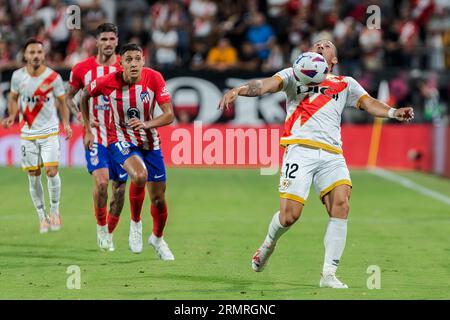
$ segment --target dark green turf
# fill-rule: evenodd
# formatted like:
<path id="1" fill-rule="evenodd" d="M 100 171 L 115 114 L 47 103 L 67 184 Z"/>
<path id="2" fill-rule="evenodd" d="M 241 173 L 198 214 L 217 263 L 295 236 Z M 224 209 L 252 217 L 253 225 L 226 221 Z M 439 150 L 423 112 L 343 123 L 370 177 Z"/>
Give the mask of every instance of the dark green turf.
<path id="1" fill-rule="evenodd" d="M 160 262 L 151 248 L 146 244 L 141 255 L 132 254 L 128 248 L 129 207 L 127 202 L 115 236 L 116 251 L 111 253 L 100 252 L 96 245 L 95 223 L 91 198 L 91 179 L 84 169 L 61 169 L 62 193 L 61 210 L 64 226 L 60 232 L 39 235 L 38 222 L 28 191 L 28 182 L 25 174 L 18 168 L 0 168 L 2 202 L 0 206 L 0 298 L 9 299 L 286 299 L 450 299 L 450 206 L 363 171 L 352 171 L 353 187 L 347 245 L 338 276 L 351 287 L 347 290 L 319 289 L 318 285 L 323 257 L 323 236 L 327 221 L 327 214 L 312 190 L 300 221 L 280 240 L 268 266 L 263 273 L 254 273 L 250 267 L 251 256 L 264 238 L 268 224 L 278 205 L 277 176 L 261 176 L 257 170 L 170 169 L 168 186 L 169 216 L 165 237 L 177 259 L 172 262 Z M 417 182 L 447 194 L 450 189 L 450 181 L 431 176 L 401 173 Z M 365 284 L 369 275 L 365 272 L 370 265 L 378 265 L 381 269 L 381 290 L 369 290 Z M 81 290 L 66 289 L 67 268 L 72 264 L 81 268 Z M 143 210 L 145 241 L 151 229 L 148 197 Z"/>

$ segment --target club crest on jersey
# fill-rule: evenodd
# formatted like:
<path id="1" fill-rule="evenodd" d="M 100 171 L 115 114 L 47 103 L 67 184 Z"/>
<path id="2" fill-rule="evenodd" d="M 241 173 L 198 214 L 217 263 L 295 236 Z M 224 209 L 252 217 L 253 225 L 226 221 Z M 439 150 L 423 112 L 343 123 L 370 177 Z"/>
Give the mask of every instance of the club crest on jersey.
<path id="1" fill-rule="evenodd" d="M 135 108 L 129 108 L 127 111 L 127 115 L 129 119 L 136 118 L 140 119 L 140 113 L 139 109 Z"/>
<path id="2" fill-rule="evenodd" d="M 140 98 L 142 102 L 147 103 L 151 102 L 150 101 L 150 96 L 148 92 L 149 91 L 142 91 L 140 94 Z"/>

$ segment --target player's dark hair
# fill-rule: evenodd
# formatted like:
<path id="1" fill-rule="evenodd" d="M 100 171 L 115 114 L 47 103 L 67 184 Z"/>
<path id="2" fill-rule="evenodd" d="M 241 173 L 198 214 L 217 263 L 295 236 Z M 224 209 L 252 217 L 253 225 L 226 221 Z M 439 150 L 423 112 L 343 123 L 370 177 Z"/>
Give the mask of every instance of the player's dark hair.
<path id="1" fill-rule="evenodd" d="M 143 52 L 142 48 L 138 45 L 134 43 L 129 43 L 124 45 L 123 45 L 120 50 L 120 56 L 124 55 L 127 51 L 140 51 L 142 54 Z"/>
<path id="2" fill-rule="evenodd" d="M 102 33 L 107 32 L 111 32 L 115 33 L 116 36 L 118 36 L 118 28 L 115 24 L 111 23 L 101 23 L 97 28 L 95 32 L 96 37 L 97 37 Z"/>
<path id="3" fill-rule="evenodd" d="M 31 39 L 28 39 L 24 45 L 23 50 L 23 52 L 25 52 L 28 46 L 32 44 L 42 44 L 40 45 L 44 46 L 43 42 L 34 38 L 29 38 Z"/>

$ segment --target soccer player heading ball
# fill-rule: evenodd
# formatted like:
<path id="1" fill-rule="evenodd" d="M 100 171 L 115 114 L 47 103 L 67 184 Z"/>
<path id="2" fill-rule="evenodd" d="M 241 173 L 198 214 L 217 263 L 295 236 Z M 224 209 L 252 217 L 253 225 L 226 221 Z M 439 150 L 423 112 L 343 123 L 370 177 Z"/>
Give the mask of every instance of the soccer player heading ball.
<path id="1" fill-rule="evenodd" d="M 59 109 L 66 134 L 68 139 L 73 135 L 69 123 L 69 111 L 64 100 L 65 91 L 61 75 L 45 65 L 45 55 L 43 43 L 35 39 L 29 39 L 24 46 L 24 59 L 27 65 L 13 72 L 11 83 L 11 89 L 8 107 L 9 116 L 2 121 L 5 128 L 9 128 L 14 122 L 17 114 L 20 110 L 22 165 L 23 170 L 27 171 L 29 180 L 29 191 L 40 221 L 40 233 L 47 233 L 49 228 L 54 231 L 61 229 L 61 217 L 59 213 L 59 207 L 61 188 L 61 182 L 58 169 L 60 155 L 59 134 L 59 123 L 57 108 Z M 41 181 L 41 170 L 44 166 L 47 177 L 48 189 L 50 200 L 50 216 L 48 216 L 45 207 L 44 193 Z"/>
<path id="2" fill-rule="evenodd" d="M 87 101 L 90 97 L 104 96 L 111 102 L 111 121 L 107 131 L 108 147 L 112 155 L 113 160 L 125 169 L 134 187 L 130 189 L 130 205 L 132 216 L 129 241 L 130 249 L 136 253 L 142 252 L 142 223 L 140 219 L 141 210 L 145 196 L 145 186 L 147 186 L 151 201 L 151 214 L 153 218 L 153 232 L 148 240 L 162 260 L 174 260 L 174 257 L 163 237 L 163 232 L 167 218 L 167 207 L 165 198 L 166 174 L 160 145 L 160 141 L 156 128 L 170 124 L 174 119 L 174 114 L 170 96 L 166 88 L 164 79 L 160 73 L 152 69 L 144 67 L 144 58 L 142 49 L 137 44 L 128 44 L 123 46 L 120 52 L 120 63 L 123 69 L 97 79 L 84 88 L 81 100 L 81 110 L 85 126 L 89 127 L 89 113 Z M 87 129 L 85 137 L 85 147 L 92 149 L 94 137 L 91 131 Z M 153 114 L 156 102 L 162 111 L 162 114 L 154 118 Z"/>
<path id="3" fill-rule="evenodd" d="M 219 104 L 219 109 L 226 109 L 239 96 L 260 96 L 266 93 L 285 92 L 287 100 L 287 113 L 281 145 L 286 147 L 282 164 L 279 188 L 280 196 L 280 210 L 273 216 L 265 239 L 252 258 L 252 270 L 259 272 L 263 270 L 279 239 L 299 218 L 309 193 L 312 182 L 330 217 L 324 238 L 325 254 L 322 273 L 319 283 L 320 287 L 347 288 L 348 286 L 336 278 L 336 272 L 346 243 L 349 202 L 352 184 L 343 154 L 340 130 L 341 116 L 345 106 L 359 108 L 376 117 L 394 118 L 400 121 L 411 121 L 414 117 L 413 109 L 409 107 L 394 109 L 372 97 L 351 77 L 332 75 L 333 66 L 338 63 L 337 51 L 333 43 L 327 40 L 320 40 L 313 45 L 312 51 L 322 55 L 328 64 L 329 73 L 324 81 L 317 86 L 306 86 L 297 80 L 292 67 L 283 70 L 269 78 L 254 80 L 242 86 L 231 89 L 224 95 Z"/>

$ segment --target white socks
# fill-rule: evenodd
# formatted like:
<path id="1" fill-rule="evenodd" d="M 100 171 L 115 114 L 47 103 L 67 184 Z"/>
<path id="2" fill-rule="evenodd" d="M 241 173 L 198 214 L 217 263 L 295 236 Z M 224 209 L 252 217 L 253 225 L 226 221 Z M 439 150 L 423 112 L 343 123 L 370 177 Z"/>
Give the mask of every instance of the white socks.
<path id="1" fill-rule="evenodd" d="M 47 176 L 47 182 L 50 201 L 50 210 L 51 214 L 57 214 L 59 211 L 59 205 L 61 189 L 61 182 L 60 177 L 58 172 L 54 177 L 51 177 Z"/>
<path id="2" fill-rule="evenodd" d="M 346 242 L 347 228 L 347 219 L 334 218 L 330 218 L 324 238 L 325 253 L 323 269 L 323 274 L 335 274 L 338 266 L 345 247 Z"/>
<path id="3" fill-rule="evenodd" d="M 271 244 L 275 244 L 277 241 L 290 227 L 284 227 L 280 222 L 279 218 L 280 212 L 278 211 L 273 217 L 271 223 L 270 223 L 267 235 L 265 239 L 265 242 Z"/>
<path id="4" fill-rule="evenodd" d="M 29 189 L 32 200 L 35 207 L 36 208 L 39 219 L 42 220 L 46 217 L 45 207 L 44 194 L 42 185 L 41 180 L 41 176 L 32 176 L 28 175 L 29 183 Z"/>

